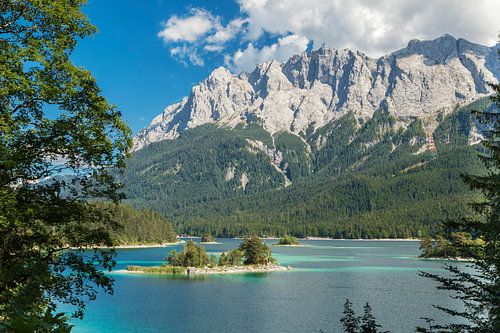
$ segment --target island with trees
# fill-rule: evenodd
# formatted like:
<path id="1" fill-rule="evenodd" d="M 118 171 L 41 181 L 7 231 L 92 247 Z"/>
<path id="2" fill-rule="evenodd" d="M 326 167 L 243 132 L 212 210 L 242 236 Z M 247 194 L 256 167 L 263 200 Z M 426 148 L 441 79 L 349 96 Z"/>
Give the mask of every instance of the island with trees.
<path id="1" fill-rule="evenodd" d="M 278 240 L 280 241 L 276 244 L 272 244 L 275 246 L 301 246 L 301 245 L 296 237 L 289 235 L 285 235 Z"/>
<path id="2" fill-rule="evenodd" d="M 211 234 L 203 234 L 201 237 L 200 243 L 203 244 L 219 244 Z"/>
<path id="3" fill-rule="evenodd" d="M 148 267 L 146 266 L 128 266 L 126 271 L 131 272 L 149 274 L 186 274 L 190 275 L 203 274 L 253 273 L 258 272 L 285 271 L 291 268 L 280 266 L 272 256 L 270 248 L 257 236 L 251 236 L 243 239 L 238 248 L 224 252 L 218 258 L 214 255 L 208 255 L 203 245 L 198 245 L 191 240 L 189 240 L 180 252 L 173 250 L 165 257 L 165 265 Z"/>

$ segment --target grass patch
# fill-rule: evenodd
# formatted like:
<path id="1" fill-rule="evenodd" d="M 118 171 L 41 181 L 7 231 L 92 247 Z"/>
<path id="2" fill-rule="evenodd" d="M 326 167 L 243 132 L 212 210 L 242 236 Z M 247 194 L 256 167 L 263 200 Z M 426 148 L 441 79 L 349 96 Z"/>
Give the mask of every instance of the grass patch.
<path id="1" fill-rule="evenodd" d="M 127 266 L 127 271 L 136 272 L 143 272 L 149 274 L 186 274 L 186 268 L 182 267 L 172 266 L 153 266 L 149 267 L 143 266 Z"/>

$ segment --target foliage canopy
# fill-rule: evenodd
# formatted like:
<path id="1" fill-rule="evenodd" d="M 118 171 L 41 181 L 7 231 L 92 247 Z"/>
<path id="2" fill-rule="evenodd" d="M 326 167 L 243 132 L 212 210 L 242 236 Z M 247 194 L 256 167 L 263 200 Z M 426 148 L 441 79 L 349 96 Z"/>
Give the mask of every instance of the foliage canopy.
<path id="1" fill-rule="evenodd" d="M 45 1 L 7 0 L 0 2 L 0 241 L 0 328 L 35 330 L 49 327 L 63 331 L 71 329 L 64 322 L 64 315 L 54 315 L 56 301 L 77 307 L 73 315 L 81 318 L 86 300 L 96 298 L 96 286 L 112 292 L 112 279 L 100 270 L 114 266 L 112 250 L 97 249 L 89 252 L 84 249 L 96 245 L 113 246 L 109 231 L 115 227 L 108 211 L 97 209 L 87 200 L 104 198 L 116 201 L 121 197 L 116 190 L 120 187 L 110 174 L 111 169 L 123 167 L 131 143 L 130 131 L 120 118 L 120 114 L 104 97 L 90 72 L 71 63 L 70 56 L 80 39 L 92 35 L 95 30 L 80 9 L 87 2 L 83 0 L 66 1 L 62 0 Z"/>

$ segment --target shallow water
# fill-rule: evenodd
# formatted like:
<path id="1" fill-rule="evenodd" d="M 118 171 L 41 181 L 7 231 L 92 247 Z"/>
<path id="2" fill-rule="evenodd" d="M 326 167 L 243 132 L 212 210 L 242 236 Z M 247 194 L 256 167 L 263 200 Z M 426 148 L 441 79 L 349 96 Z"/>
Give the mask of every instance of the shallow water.
<path id="1" fill-rule="evenodd" d="M 83 321 L 75 321 L 75 332 L 289 332 L 342 332 L 339 322 L 346 297 L 350 299 L 359 315 L 365 302 L 369 302 L 377 319 L 384 329 L 393 332 L 414 332 L 415 325 L 426 325 L 419 317 L 433 317 L 439 321 L 446 320 L 445 316 L 433 308 L 430 304 L 449 305 L 453 303 L 446 292 L 436 290 L 434 281 L 417 276 L 419 271 L 440 272 L 443 262 L 417 259 L 419 243 L 406 241 L 340 241 L 303 241 L 304 247 L 272 247 L 273 254 L 281 264 L 293 266 L 293 270 L 284 272 L 200 276 L 195 278 L 133 274 L 111 273 L 115 279 L 115 294 L 111 296 L 100 293 L 97 300 L 89 304 Z M 131 249 L 118 250 L 117 269 L 125 269 L 127 265 L 159 265 L 167 253 L 173 249 L 181 250 L 182 244 L 165 248 Z M 220 244 L 205 244 L 208 254 L 218 254 L 223 251 L 237 247 L 241 240 L 219 239 Z M 269 239 L 268 244 L 275 242 Z"/>

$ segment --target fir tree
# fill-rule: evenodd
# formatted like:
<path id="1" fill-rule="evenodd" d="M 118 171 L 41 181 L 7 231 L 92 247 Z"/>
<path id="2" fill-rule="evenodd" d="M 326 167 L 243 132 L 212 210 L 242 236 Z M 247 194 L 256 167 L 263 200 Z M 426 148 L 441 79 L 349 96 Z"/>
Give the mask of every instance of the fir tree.
<path id="1" fill-rule="evenodd" d="M 428 277 L 440 283 L 439 289 L 449 290 L 455 293 L 454 297 L 463 302 L 464 310 L 457 310 L 439 306 L 434 306 L 452 316 L 459 318 L 466 323 L 451 323 L 443 325 L 430 325 L 429 329 L 418 327 L 418 332 L 431 332 L 435 330 L 442 332 L 456 332 L 479 333 L 500 332 L 500 203 L 500 115 L 496 109 L 476 113 L 479 121 L 485 124 L 487 129 L 485 134 L 486 138 L 482 143 L 486 151 L 480 157 L 487 169 L 486 174 L 476 175 L 464 175 L 464 180 L 471 190 L 481 192 L 484 200 L 472 203 L 475 214 L 455 221 L 449 221 L 445 224 L 448 230 L 467 232 L 484 241 L 481 249 L 472 253 L 479 253 L 472 264 L 468 265 L 469 269 L 465 270 L 453 265 L 445 266 L 451 276 L 447 277 L 422 271 L 421 276 Z M 491 85 L 495 92 L 492 99 L 500 108 L 500 85 Z"/>
<path id="2" fill-rule="evenodd" d="M 369 304 L 370 303 L 366 303 L 364 307 L 364 313 L 361 319 L 361 333 L 375 333 L 379 332 L 378 328 L 381 328 L 381 325 L 377 324 L 376 321 L 375 317 L 373 316 L 371 312 L 372 310 Z"/>
<path id="3" fill-rule="evenodd" d="M 352 309 L 352 304 L 349 299 L 346 299 L 346 301 L 344 305 L 344 309 L 342 319 L 341 317 L 340 321 L 344 329 L 344 333 L 358 333 L 359 331 L 359 326 L 360 320 L 359 318 Z"/>

